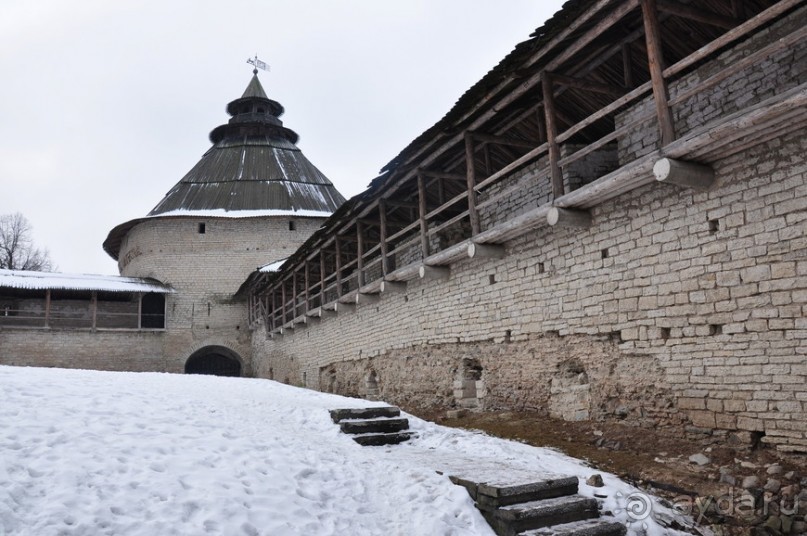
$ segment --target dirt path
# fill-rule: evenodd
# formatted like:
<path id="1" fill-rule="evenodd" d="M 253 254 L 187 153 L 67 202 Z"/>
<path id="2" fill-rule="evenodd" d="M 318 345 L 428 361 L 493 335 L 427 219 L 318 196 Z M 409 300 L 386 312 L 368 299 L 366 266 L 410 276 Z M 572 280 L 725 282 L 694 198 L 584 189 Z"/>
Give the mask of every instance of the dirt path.
<path id="1" fill-rule="evenodd" d="M 807 508 L 807 457 L 783 457 L 763 444 L 752 447 L 745 445 L 726 445 L 724 439 L 706 436 L 701 439 L 687 438 L 681 430 L 646 428 L 628 425 L 621 422 L 565 422 L 535 413 L 501 412 L 470 413 L 455 419 L 447 419 L 444 411 L 434 412 L 414 410 L 414 414 L 447 426 L 481 430 L 495 436 L 522 441 L 531 445 L 555 448 L 569 455 L 586 460 L 595 468 L 610 472 L 691 512 L 694 518 L 718 535 L 775 534 L 807 534 L 807 526 L 804 521 Z"/>

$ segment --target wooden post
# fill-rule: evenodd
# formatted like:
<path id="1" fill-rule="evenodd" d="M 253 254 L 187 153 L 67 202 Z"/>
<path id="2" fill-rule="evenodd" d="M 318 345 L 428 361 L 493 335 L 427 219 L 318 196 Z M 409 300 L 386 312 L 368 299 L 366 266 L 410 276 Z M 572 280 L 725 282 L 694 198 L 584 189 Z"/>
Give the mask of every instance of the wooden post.
<path id="1" fill-rule="evenodd" d="M 281 282 L 281 289 L 282 311 L 282 316 L 281 314 L 282 324 L 280 324 L 284 327 L 287 322 L 287 317 L 286 306 L 287 302 L 286 295 L 286 284 L 285 280 Z"/>
<path id="2" fill-rule="evenodd" d="M 655 163 L 653 167 L 654 174 L 657 181 L 702 191 L 708 190 L 714 184 L 715 178 L 714 170 L 708 166 L 666 158 L 662 158 Z"/>
<path id="3" fill-rule="evenodd" d="M 45 296 L 45 312 L 44 327 L 49 327 L 50 316 L 51 306 L 51 289 L 47 289 Z"/>
<path id="4" fill-rule="evenodd" d="M 92 331 L 95 331 L 97 326 L 97 291 L 92 291 L 91 296 L 91 327 Z"/>
<path id="5" fill-rule="evenodd" d="M 466 131 L 464 136 L 466 153 L 466 174 L 469 218 L 471 226 L 472 236 L 477 235 L 481 230 L 479 218 L 476 207 L 477 203 L 477 195 L 475 189 L 476 183 L 473 139 L 471 131 Z"/>
<path id="6" fill-rule="evenodd" d="M 361 221 L 356 221 L 357 243 L 357 289 L 364 285 L 364 244 L 364 238 L 363 225 Z"/>
<path id="7" fill-rule="evenodd" d="M 137 294 L 138 298 L 138 311 L 137 315 L 138 321 L 137 329 L 139 330 L 142 329 L 142 300 L 143 294 L 139 293 Z"/>
<path id="8" fill-rule="evenodd" d="M 556 139 L 557 135 L 557 124 L 552 84 L 551 74 L 546 71 L 542 73 L 542 88 L 546 127 L 546 134 L 549 151 L 548 150 L 553 198 L 556 199 L 564 194 L 563 178 L 559 164 L 560 156 L 559 146 Z"/>
<path id="9" fill-rule="evenodd" d="M 483 152 L 485 168 L 485 178 L 491 174 L 490 167 L 490 161 L 489 144 L 485 143 L 483 146 Z"/>
<path id="10" fill-rule="evenodd" d="M 664 63 L 656 4 L 656 0 L 640 0 L 642 10 L 645 32 L 648 59 L 657 116 L 661 134 L 661 146 L 663 147 L 675 140 L 675 134 L 672 114 L 668 102 L 669 98 L 666 82 L 663 77 Z"/>
<path id="11" fill-rule="evenodd" d="M 325 257 L 324 248 L 321 248 L 320 251 L 320 308 L 324 304 L 326 299 L 325 292 L 325 281 L 326 277 L 325 272 L 326 272 L 325 261 Z"/>
<path id="12" fill-rule="evenodd" d="M 310 289 L 309 264 L 306 259 L 303 264 L 304 274 L 305 298 L 304 313 L 308 313 L 310 309 Z"/>
<path id="13" fill-rule="evenodd" d="M 273 331 L 277 327 L 275 319 L 277 313 L 276 308 L 276 288 L 271 288 L 271 315 L 267 315 L 267 331 Z"/>
<path id="14" fill-rule="evenodd" d="M 624 43 L 622 47 L 623 73 L 624 77 L 624 86 L 629 89 L 634 87 L 632 63 L 632 52 L 630 43 Z"/>
<path id="15" fill-rule="evenodd" d="M 379 200 L 378 206 L 380 223 L 380 248 L 381 254 L 382 276 L 386 276 L 389 272 L 388 253 L 388 248 L 387 239 L 388 233 L 386 213 L 386 203 L 383 198 Z"/>
<path id="16" fill-rule="evenodd" d="M 365 294 L 358 291 L 355 296 L 355 302 L 357 305 L 362 304 L 371 304 L 378 303 L 380 299 L 379 295 L 375 294 Z"/>
<path id="17" fill-rule="evenodd" d="M 426 218 L 427 208 L 427 204 L 425 186 L 425 180 L 423 174 L 419 173 L 417 175 L 419 216 L 422 259 L 428 258 L 430 252 L 428 230 L 428 224 Z"/>
<path id="18" fill-rule="evenodd" d="M 292 322 L 297 316 L 297 272 L 296 268 L 293 268 L 292 275 L 292 283 L 291 306 L 291 311 L 292 313 L 291 318 Z"/>
<path id="19" fill-rule="evenodd" d="M 338 234 L 334 237 L 336 257 L 335 261 L 336 271 L 337 297 L 341 297 L 343 295 L 342 288 L 342 277 L 341 248 L 339 240 Z"/>
<path id="20" fill-rule="evenodd" d="M 542 104 L 537 110 L 539 110 L 536 116 L 538 126 L 539 140 L 538 139 L 539 145 L 547 140 L 545 120 L 545 110 Z"/>
<path id="21" fill-rule="evenodd" d="M 547 214 L 547 221 L 550 226 L 585 228 L 591 226 L 591 216 L 588 211 L 580 210 L 567 209 L 556 207 L 551 207 Z"/>

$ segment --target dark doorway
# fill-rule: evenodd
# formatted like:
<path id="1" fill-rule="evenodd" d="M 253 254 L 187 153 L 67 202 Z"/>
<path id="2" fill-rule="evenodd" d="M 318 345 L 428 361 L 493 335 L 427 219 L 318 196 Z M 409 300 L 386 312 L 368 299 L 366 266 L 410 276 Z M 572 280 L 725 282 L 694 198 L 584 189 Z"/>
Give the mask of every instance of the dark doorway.
<path id="1" fill-rule="evenodd" d="M 215 346 L 211 346 L 199 350 L 189 357 L 185 365 L 185 374 L 197 374 L 238 377 L 241 376 L 241 363 L 237 355 L 227 348 Z"/>

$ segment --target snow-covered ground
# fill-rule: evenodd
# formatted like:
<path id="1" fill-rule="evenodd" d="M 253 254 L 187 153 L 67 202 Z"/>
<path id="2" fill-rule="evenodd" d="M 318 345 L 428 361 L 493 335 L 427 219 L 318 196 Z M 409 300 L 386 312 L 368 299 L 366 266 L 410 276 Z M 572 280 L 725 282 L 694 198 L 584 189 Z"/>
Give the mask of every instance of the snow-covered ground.
<path id="1" fill-rule="evenodd" d="M 146 373 L 119 373 L 0 366 L 0 536 L 11 535 L 303 535 L 493 535 L 464 489 L 449 483 L 448 474 L 513 483 L 549 473 L 581 477 L 580 493 L 591 497 L 595 490 L 583 483 L 595 470 L 557 452 L 409 418 L 419 437 L 402 446 L 360 447 L 331 422 L 327 409 L 383 404 L 314 392 L 266 380 Z M 596 491 L 608 493 L 605 506 L 629 522 L 625 499 L 638 490 L 605 473 L 606 487 Z M 630 526 L 648 525 L 648 534 L 668 534 L 649 517 Z M 656 504 L 653 511 L 670 512 Z"/>

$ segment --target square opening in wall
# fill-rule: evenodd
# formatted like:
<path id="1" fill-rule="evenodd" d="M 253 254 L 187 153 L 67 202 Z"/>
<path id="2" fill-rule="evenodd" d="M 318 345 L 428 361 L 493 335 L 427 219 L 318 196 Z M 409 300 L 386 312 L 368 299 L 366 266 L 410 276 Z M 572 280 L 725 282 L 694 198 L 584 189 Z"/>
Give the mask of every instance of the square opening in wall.
<path id="1" fill-rule="evenodd" d="M 708 226 L 709 232 L 710 234 L 714 234 L 718 232 L 719 230 L 719 220 L 715 219 L 712 219 L 708 220 Z"/>
<path id="2" fill-rule="evenodd" d="M 206 224 L 204 223 L 198 223 L 198 225 L 197 229 L 199 234 L 205 234 L 206 232 Z"/>
<path id="3" fill-rule="evenodd" d="M 606 259 L 609 258 L 609 250 L 606 248 L 601 250 L 601 257 L 602 259 Z"/>
<path id="4" fill-rule="evenodd" d="M 496 283 L 496 281 L 495 274 L 490 274 L 489 277 L 489 284 L 492 285 Z"/>
<path id="5" fill-rule="evenodd" d="M 288 223 L 288 227 L 289 231 L 295 231 L 296 229 L 296 222 L 294 221 L 289 221 Z"/>
<path id="6" fill-rule="evenodd" d="M 539 274 L 541 274 L 545 273 L 545 265 L 543 262 L 539 262 L 537 266 L 537 270 Z"/>
<path id="7" fill-rule="evenodd" d="M 715 324 L 711 324 L 710 326 L 709 324 L 709 334 L 712 335 L 721 335 L 722 333 L 722 325 Z"/>

